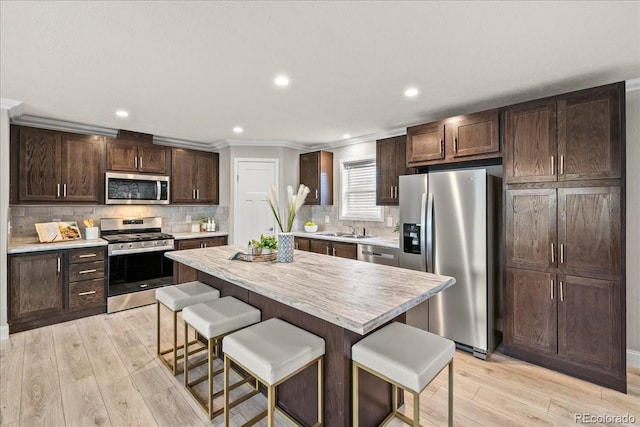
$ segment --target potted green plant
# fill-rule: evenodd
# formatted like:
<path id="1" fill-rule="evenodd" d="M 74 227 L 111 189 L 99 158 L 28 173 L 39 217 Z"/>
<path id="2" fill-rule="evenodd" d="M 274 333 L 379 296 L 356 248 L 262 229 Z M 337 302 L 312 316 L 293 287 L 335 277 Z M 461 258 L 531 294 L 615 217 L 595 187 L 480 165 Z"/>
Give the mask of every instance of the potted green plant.
<path id="1" fill-rule="evenodd" d="M 271 254 L 275 250 L 277 249 L 277 240 L 275 236 L 269 235 L 261 235 L 260 237 L 259 246 L 262 250 L 262 254 L 265 255 Z"/>
<path id="2" fill-rule="evenodd" d="M 262 247 L 260 246 L 260 242 L 256 240 L 250 240 L 248 243 L 248 249 L 247 251 L 248 255 L 261 255 L 262 253 Z"/>

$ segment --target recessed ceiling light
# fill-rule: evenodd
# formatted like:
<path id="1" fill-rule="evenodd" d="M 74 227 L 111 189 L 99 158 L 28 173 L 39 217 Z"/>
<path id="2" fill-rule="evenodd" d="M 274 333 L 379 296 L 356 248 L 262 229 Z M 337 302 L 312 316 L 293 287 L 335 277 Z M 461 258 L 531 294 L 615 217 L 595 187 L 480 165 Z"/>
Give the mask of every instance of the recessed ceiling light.
<path id="1" fill-rule="evenodd" d="M 289 85 L 289 78 L 285 76 L 277 76 L 274 81 L 276 85 L 283 87 Z"/>
<path id="2" fill-rule="evenodd" d="M 347 139 L 351 138 L 351 135 L 349 134 L 343 134 L 343 139 Z"/>
<path id="3" fill-rule="evenodd" d="M 236 133 L 241 133 L 243 132 L 243 128 L 242 128 L 238 126 L 237 126 L 233 128 L 233 131 Z"/>
<path id="4" fill-rule="evenodd" d="M 115 114 L 119 117 L 128 117 L 129 115 L 129 113 L 127 111 L 123 110 L 117 110 Z"/>
<path id="5" fill-rule="evenodd" d="M 415 97 L 418 95 L 419 91 L 415 88 L 409 88 L 405 90 L 404 95 L 407 97 Z"/>

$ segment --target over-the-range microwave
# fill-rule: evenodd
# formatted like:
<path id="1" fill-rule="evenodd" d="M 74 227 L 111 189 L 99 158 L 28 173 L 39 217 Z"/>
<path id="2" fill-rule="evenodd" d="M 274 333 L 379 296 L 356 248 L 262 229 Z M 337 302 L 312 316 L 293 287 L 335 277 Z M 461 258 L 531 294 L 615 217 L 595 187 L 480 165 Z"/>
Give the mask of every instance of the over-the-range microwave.
<path id="1" fill-rule="evenodd" d="M 169 204 L 169 177 L 138 174 L 107 172 L 105 175 L 105 204 L 111 205 L 118 204 Z"/>

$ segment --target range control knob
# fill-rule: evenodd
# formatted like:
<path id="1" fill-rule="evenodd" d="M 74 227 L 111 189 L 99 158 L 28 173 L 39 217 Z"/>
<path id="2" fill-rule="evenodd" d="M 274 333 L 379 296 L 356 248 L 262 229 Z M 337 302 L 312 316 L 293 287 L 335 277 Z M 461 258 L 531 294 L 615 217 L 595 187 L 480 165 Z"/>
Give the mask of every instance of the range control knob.
<path id="1" fill-rule="evenodd" d="M 168 244 L 168 241 L 167 240 L 163 240 L 162 244 L 165 246 L 169 245 Z"/>
<path id="2" fill-rule="evenodd" d="M 133 244 L 131 243 L 130 243 L 127 245 L 129 249 L 133 248 Z"/>
<path id="3" fill-rule="evenodd" d="M 124 244 L 119 244 L 118 248 L 119 246 L 119 249 L 123 249 L 124 248 Z"/>
<path id="4" fill-rule="evenodd" d="M 146 242 L 142 241 L 144 242 L 141 242 L 141 247 L 144 247 Z"/>
<path id="5" fill-rule="evenodd" d="M 158 241 L 153 241 L 153 245 L 156 246 L 158 246 Z"/>

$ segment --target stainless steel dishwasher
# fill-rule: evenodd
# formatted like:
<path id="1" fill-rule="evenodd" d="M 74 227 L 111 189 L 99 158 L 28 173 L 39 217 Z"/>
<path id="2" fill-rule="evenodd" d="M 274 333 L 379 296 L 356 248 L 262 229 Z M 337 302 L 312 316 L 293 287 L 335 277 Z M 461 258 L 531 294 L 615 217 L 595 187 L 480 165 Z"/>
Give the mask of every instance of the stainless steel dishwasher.
<path id="1" fill-rule="evenodd" d="M 362 244 L 358 244 L 358 260 L 374 263 L 398 267 L 399 265 L 399 249 L 380 246 Z"/>

